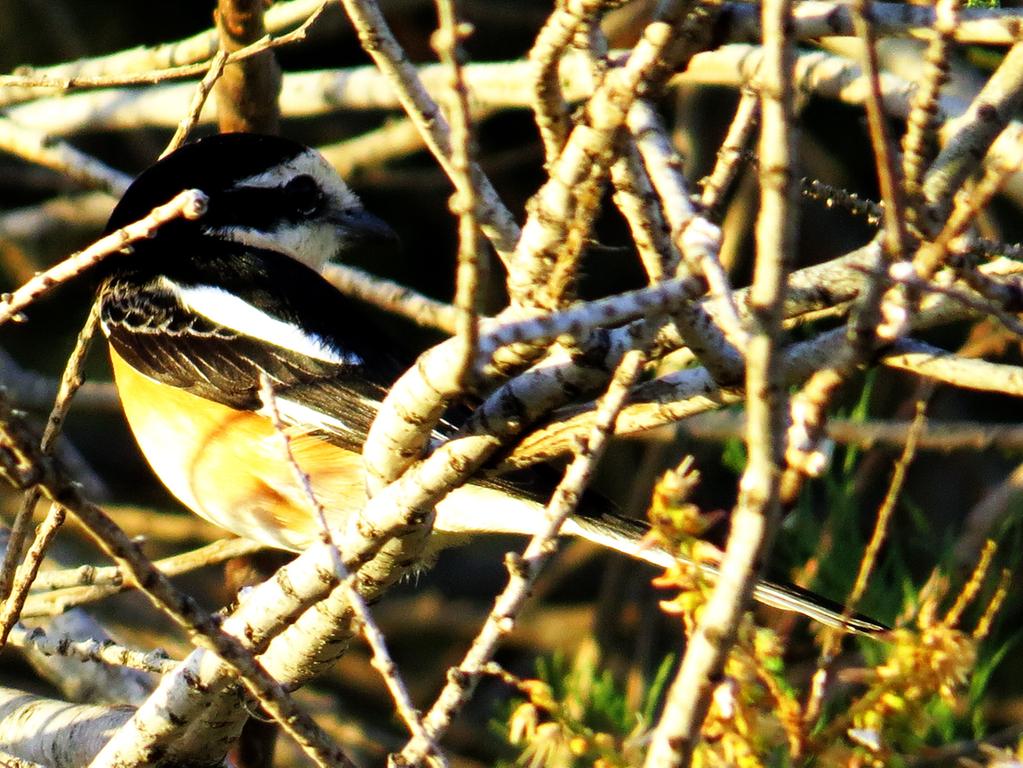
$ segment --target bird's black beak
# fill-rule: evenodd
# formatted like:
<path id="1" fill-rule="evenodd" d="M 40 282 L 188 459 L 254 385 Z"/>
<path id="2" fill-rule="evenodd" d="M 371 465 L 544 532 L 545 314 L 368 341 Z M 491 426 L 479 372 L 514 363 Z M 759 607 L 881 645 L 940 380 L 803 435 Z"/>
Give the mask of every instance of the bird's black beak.
<path id="1" fill-rule="evenodd" d="M 347 260 L 356 254 L 362 256 L 376 258 L 394 256 L 400 251 L 400 241 L 397 234 L 386 222 L 362 208 L 345 210 L 334 217 L 341 245 L 336 258 Z"/>

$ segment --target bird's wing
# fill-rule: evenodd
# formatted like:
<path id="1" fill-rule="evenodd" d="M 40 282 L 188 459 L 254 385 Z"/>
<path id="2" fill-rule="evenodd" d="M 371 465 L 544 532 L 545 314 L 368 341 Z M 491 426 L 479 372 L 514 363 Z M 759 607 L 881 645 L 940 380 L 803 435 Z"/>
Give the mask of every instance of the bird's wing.
<path id="1" fill-rule="evenodd" d="M 351 318 L 350 303 L 316 273 L 289 259 L 248 252 L 245 259 L 227 258 L 170 278 L 168 271 L 130 272 L 110 278 L 101 289 L 101 323 L 112 346 L 129 365 L 154 380 L 240 410 L 264 409 L 260 391 L 264 376 L 271 383 L 282 422 L 322 434 L 340 446 L 359 451 L 385 392 L 388 372 L 379 355 L 356 341 L 365 331 Z M 346 323 L 354 325 L 342 335 Z"/>

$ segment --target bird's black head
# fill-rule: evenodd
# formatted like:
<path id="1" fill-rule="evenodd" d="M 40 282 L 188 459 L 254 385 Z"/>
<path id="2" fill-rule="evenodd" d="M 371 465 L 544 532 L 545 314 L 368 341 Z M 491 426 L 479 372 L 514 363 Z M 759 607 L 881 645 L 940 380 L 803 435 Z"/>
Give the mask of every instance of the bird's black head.
<path id="1" fill-rule="evenodd" d="M 183 146 L 142 173 L 130 187 L 111 215 L 107 232 L 142 218 L 183 190 L 196 187 L 210 198 L 207 213 L 195 222 L 180 220 L 157 232 L 154 242 L 171 238 L 213 237 L 283 254 L 319 271 L 324 263 L 357 249 L 392 248 L 397 238 L 388 226 L 364 210 L 360 201 L 318 152 L 295 142 L 278 137 L 235 133 L 217 135 Z"/>

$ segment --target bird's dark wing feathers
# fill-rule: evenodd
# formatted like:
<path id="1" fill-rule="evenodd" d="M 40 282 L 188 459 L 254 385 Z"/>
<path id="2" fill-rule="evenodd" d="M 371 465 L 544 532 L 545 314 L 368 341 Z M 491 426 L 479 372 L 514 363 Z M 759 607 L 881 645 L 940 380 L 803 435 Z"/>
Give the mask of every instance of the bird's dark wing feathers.
<path id="1" fill-rule="evenodd" d="M 386 390 L 365 364 L 341 364 L 313 357 L 293 349 L 248 336 L 214 322 L 184 305 L 174 293 L 163 288 L 159 280 L 134 275 L 110 278 L 101 291 L 101 322 L 112 346 L 129 365 L 152 379 L 239 410 L 259 410 L 264 405 L 260 396 L 261 374 L 270 378 L 284 423 L 310 428 L 341 447 L 359 451 Z"/>

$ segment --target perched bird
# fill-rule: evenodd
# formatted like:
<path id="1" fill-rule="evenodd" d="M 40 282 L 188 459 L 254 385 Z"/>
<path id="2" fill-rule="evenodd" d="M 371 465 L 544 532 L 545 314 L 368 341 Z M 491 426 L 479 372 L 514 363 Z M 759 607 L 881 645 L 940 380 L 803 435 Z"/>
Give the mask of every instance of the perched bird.
<path id="1" fill-rule="evenodd" d="M 134 246 L 135 253 L 115 259 L 100 289 L 101 324 L 109 343 L 115 379 L 126 417 L 141 449 L 158 477 L 185 506 L 218 526 L 279 549 L 300 550 L 317 540 L 320 527 L 307 495 L 282 452 L 280 437 L 261 394 L 261 382 L 269 381 L 297 463 L 309 477 L 316 496 L 328 512 L 330 524 L 341 530 L 366 501 L 360 448 L 396 370 L 354 305 L 319 274 L 324 263 L 388 244 L 395 236 L 383 222 L 369 214 L 328 163 L 316 151 L 282 138 L 226 133 L 184 146 L 140 175 L 117 206 L 107 227 L 110 231 L 141 218 L 185 188 L 200 188 L 209 198 L 207 213 L 197 220 L 176 219 Z M 435 550 L 475 532 L 532 534 L 544 524 L 542 501 L 508 483 L 473 479 L 438 503 L 431 542 Z M 640 543 L 648 528 L 609 511 L 582 509 L 565 524 L 563 531 L 665 567 L 674 555 Z M 843 617 L 841 608 L 800 589 L 761 581 L 754 592 L 757 600 L 866 635 L 882 631 L 883 626 L 862 616 Z"/>

